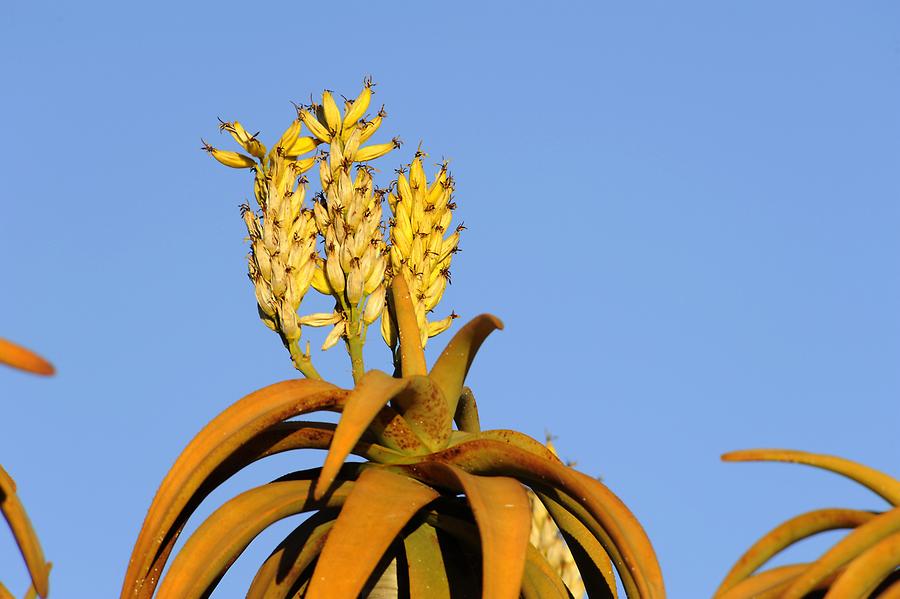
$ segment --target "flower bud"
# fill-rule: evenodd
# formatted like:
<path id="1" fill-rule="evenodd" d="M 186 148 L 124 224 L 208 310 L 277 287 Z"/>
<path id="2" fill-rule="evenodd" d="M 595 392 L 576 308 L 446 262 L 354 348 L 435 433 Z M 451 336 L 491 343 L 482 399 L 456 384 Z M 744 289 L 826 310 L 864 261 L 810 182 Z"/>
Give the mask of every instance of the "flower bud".
<path id="1" fill-rule="evenodd" d="M 384 285 L 380 285 L 376 289 L 368 298 L 363 315 L 363 319 L 366 325 L 372 324 L 381 314 L 384 308 L 385 303 L 386 291 Z"/>

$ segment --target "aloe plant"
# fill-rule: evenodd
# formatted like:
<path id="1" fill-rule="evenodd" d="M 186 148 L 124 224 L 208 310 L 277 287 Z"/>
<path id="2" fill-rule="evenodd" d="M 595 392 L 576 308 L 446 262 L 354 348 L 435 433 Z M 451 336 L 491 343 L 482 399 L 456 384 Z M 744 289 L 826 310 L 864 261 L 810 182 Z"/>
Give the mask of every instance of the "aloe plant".
<path id="1" fill-rule="evenodd" d="M 715 593 L 714 599 L 747 599 L 751 598 L 794 599 L 823 595 L 827 599 L 863 599 L 869 597 L 900 598 L 900 481 L 876 470 L 843 458 L 791 450 L 759 449 L 733 452 L 724 455 L 722 460 L 735 462 L 756 461 L 790 462 L 807 465 L 837 473 L 866 487 L 888 502 L 889 508 L 881 512 L 875 512 L 843 508 L 832 508 L 810 511 L 785 521 L 757 541 L 734 565 Z M 797 563 L 761 570 L 774 556 L 795 543 L 824 531 L 846 529 L 851 531 L 817 559 L 808 563 Z"/>
<path id="2" fill-rule="evenodd" d="M 14 539 L 22 555 L 32 583 L 26 597 L 36 594 L 43 598 L 48 597 L 50 564 L 46 561 L 38 538 L 23 506 L 16 493 L 16 484 L 6 471 L 0 465 L 0 511 L 9 525 Z M 0 363 L 31 373 L 45 376 L 52 375 L 54 371 L 53 365 L 37 354 L 21 346 L 0 338 Z M 7 599 L 15 596 L 0 582 L 0 599 Z"/>
<path id="3" fill-rule="evenodd" d="M 456 314 L 430 320 L 446 286 L 462 227 L 452 227 L 454 181 L 445 162 L 428 184 L 421 149 L 387 189 L 375 188 L 369 162 L 399 147 L 399 141 L 364 146 L 386 117 L 383 108 L 370 120 L 365 117 L 373 90 L 369 79 L 360 94 L 340 111 L 330 91 L 323 92 L 322 103 L 296 107 L 299 114 L 270 151 L 239 122 L 221 122 L 246 153 L 220 150 L 204 142 L 204 148 L 224 165 L 253 171 L 257 208 L 243 207 L 251 248 L 248 265 L 262 321 L 280 337 L 302 379 L 282 381 L 251 393 L 214 418 L 187 446 L 159 486 L 134 547 L 121 591 L 123 599 L 208 597 L 229 567 L 259 533 L 278 520 L 303 512 L 312 515 L 284 538 L 259 567 L 246 597 L 351 598 L 370 591 L 378 579 L 392 581 L 396 592 L 414 599 L 481 596 L 494 599 L 580 596 L 581 587 L 569 588 L 538 548 L 529 543 L 532 526 L 531 490 L 563 535 L 583 585 L 591 597 L 617 597 L 616 574 L 628 597 L 651 599 L 664 598 L 663 578 L 651 543 L 633 513 L 602 483 L 567 466 L 540 442 L 512 430 L 482 430 L 474 395 L 464 382 L 482 341 L 503 324 L 496 317 L 483 313 L 459 329 L 430 368 L 423 349 L 428 340 L 449 328 Z M 228 500 L 197 528 L 173 558 L 175 543 L 197 506 L 221 483 L 252 462 L 274 454 L 301 449 L 328 450 L 322 467 L 290 473 Z M 301 345 L 303 327 L 330 326 L 323 350 L 344 341 L 355 385 L 348 390 L 324 381 L 314 365 L 309 343 Z M 365 369 L 362 350 L 370 326 L 380 319 L 380 333 L 390 350 L 392 370 Z M 335 300 L 333 311 L 301 316 L 297 311 L 310 288 Z M 309 182 L 304 174 L 318 164 L 321 187 L 310 208 L 303 204 Z M 340 412 L 338 424 L 294 419 L 317 411 Z M 384 198 L 392 214 L 385 225 L 381 212 Z M 365 460 L 360 463 L 345 463 L 350 453 Z"/>

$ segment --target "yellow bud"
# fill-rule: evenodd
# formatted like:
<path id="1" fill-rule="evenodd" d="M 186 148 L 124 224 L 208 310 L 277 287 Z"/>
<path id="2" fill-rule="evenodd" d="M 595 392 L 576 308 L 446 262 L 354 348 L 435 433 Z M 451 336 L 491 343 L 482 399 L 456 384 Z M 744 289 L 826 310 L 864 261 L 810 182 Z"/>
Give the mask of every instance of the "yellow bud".
<path id="1" fill-rule="evenodd" d="M 315 156 L 303 159 L 294 161 L 294 167 L 296 171 L 300 174 L 304 173 L 311 169 L 315 164 L 317 158 Z"/>
<path id="2" fill-rule="evenodd" d="M 347 283 L 346 292 L 347 298 L 351 306 L 356 306 L 362 297 L 364 285 L 364 278 L 362 270 L 358 265 L 355 264 L 351 266 L 346 282 Z"/>
<path id="3" fill-rule="evenodd" d="M 376 144 L 360 148 L 356 154 L 355 159 L 358 162 L 364 162 L 373 160 L 386 154 L 392 150 L 400 147 L 400 142 L 396 137 L 391 143 Z"/>
<path id="4" fill-rule="evenodd" d="M 435 336 L 448 329 L 456 316 L 452 315 L 441 320 L 433 322 L 429 322 L 427 326 L 427 335 L 429 338 Z"/>
<path id="5" fill-rule="evenodd" d="M 316 117 L 307 110 L 302 110 L 299 115 L 302 121 L 313 135 L 321 141 L 327 143 L 331 141 L 331 136 L 327 128 L 320 123 Z"/>
<path id="6" fill-rule="evenodd" d="M 340 314 L 334 312 L 332 313 L 316 313 L 304 316 L 299 319 L 300 324 L 307 326 L 318 327 L 336 324 L 342 320 Z"/>
<path id="7" fill-rule="evenodd" d="M 319 145 L 319 141 L 311 137 L 307 137 L 297 137 L 289 146 L 285 147 L 284 154 L 289 157 L 295 157 L 309 152 L 315 149 Z"/>
<path id="8" fill-rule="evenodd" d="M 382 337 L 387 345 L 393 350 L 397 345 L 398 337 L 398 330 L 390 315 L 387 305 L 384 306 L 381 317 L 381 331 Z"/>
<path id="9" fill-rule="evenodd" d="M 236 152 L 219 150 L 204 142 L 203 149 L 210 153 L 216 160 L 223 164 L 232 168 L 251 168 L 257 163 L 250 157 Z"/>
<path id="10" fill-rule="evenodd" d="M 326 273 L 329 285 L 335 293 L 339 294 L 343 292 L 345 288 L 344 270 L 343 272 L 340 262 L 336 252 L 332 252 L 326 259 Z"/>
<path id="11" fill-rule="evenodd" d="M 459 242 L 459 232 L 455 232 L 442 242 L 440 253 L 436 261 L 440 263 L 444 262 L 458 246 Z"/>
<path id="12" fill-rule="evenodd" d="M 364 293 L 373 293 L 378 286 L 384 282 L 386 265 L 387 263 L 386 257 L 382 254 L 375 259 L 371 272 L 366 280 L 364 287 Z"/>
<path id="13" fill-rule="evenodd" d="M 254 285 L 255 293 L 260 311 L 270 318 L 274 319 L 276 315 L 276 302 L 267 284 L 263 281 L 257 280 Z"/>
<path id="14" fill-rule="evenodd" d="M 292 146 L 300 132 L 302 123 L 299 118 L 292 121 L 292 122 L 282 135 L 270 154 L 280 148 L 283 155 L 284 154 L 290 154 L 286 150 Z"/>
<path id="15" fill-rule="evenodd" d="M 363 315 L 363 321 L 368 325 L 372 324 L 381 314 L 384 308 L 386 293 L 384 285 L 379 285 L 373 293 L 369 295 Z"/>
<path id="16" fill-rule="evenodd" d="M 343 122 L 343 127 L 346 128 L 356 123 L 359 119 L 363 117 L 369 105 L 371 97 L 371 80 L 367 79 L 361 92 L 353 102 L 350 108 L 346 112 Z"/>
<path id="17" fill-rule="evenodd" d="M 346 329 L 346 323 L 342 321 L 336 325 L 329 333 L 324 342 L 321 349 L 326 350 L 337 344 Z"/>
<path id="18" fill-rule="evenodd" d="M 408 210 L 413 200 L 411 188 L 406 176 L 401 173 L 398 175 L 397 184 L 398 193 L 402 203 L 406 204 Z"/>
<path id="19" fill-rule="evenodd" d="M 314 289 L 325 295 L 333 295 L 334 291 L 329 283 L 326 275 L 322 268 L 317 265 L 311 279 L 311 284 Z"/>
<path id="20" fill-rule="evenodd" d="M 426 193 L 426 179 L 422 165 L 421 158 L 415 158 L 410 166 L 409 185 L 414 190 L 417 195 L 422 196 Z"/>
<path id="21" fill-rule="evenodd" d="M 386 115 L 383 106 L 377 116 L 370 121 L 367 122 L 361 129 L 361 144 L 366 141 L 377 131 Z"/>
<path id="22" fill-rule="evenodd" d="M 323 92 L 322 101 L 322 106 L 327 126 L 331 133 L 335 135 L 339 134 L 341 130 L 341 122 L 340 111 L 333 98 L 332 94 L 327 90 Z"/>
<path id="23" fill-rule="evenodd" d="M 293 307 L 283 300 L 280 306 L 279 314 L 280 328 L 282 334 L 290 344 L 299 340 L 301 336 L 301 332 L 300 325 Z"/>

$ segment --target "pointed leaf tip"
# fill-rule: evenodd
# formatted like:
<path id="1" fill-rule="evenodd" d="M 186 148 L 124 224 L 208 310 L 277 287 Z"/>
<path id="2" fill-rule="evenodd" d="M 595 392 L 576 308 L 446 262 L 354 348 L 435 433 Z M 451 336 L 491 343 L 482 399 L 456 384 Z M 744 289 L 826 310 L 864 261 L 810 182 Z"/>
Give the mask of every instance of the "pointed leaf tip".
<path id="1" fill-rule="evenodd" d="M 475 355 L 483 342 L 490 333 L 498 329 L 502 330 L 503 324 L 498 317 L 489 314 L 482 314 L 472 319 L 455 334 L 437 360 L 429 375 L 433 382 L 442 392 L 448 404 L 450 414 L 455 414 L 465 379 Z"/>
<path id="2" fill-rule="evenodd" d="M 35 353 L 21 346 L 1 338 L 0 339 L 0 363 L 35 374 L 49 376 L 55 374 L 55 368 L 51 363 Z"/>

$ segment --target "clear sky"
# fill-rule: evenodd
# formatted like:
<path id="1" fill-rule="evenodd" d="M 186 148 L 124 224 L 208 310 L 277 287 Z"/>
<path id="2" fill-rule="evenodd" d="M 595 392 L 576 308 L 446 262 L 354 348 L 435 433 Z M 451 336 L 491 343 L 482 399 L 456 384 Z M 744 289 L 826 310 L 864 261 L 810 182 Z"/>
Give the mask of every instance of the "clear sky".
<path id="1" fill-rule="evenodd" d="M 380 161 L 382 185 L 422 139 L 432 159 L 452 158 L 460 217 L 468 226 L 442 306 L 467 317 L 489 310 L 505 319 L 506 330 L 488 339 L 470 375 L 486 427 L 557 434 L 560 453 L 605 481 L 640 517 L 656 547 L 672 598 L 708 597 L 740 552 L 768 528 L 803 510 L 832 506 L 883 509 L 881 500 L 843 480 L 799 466 L 721 464 L 718 455 L 736 448 L 776 446 L 839 454 L 900 474 L 900 168 L 900 6 L 891 2 L 806 2 L 488 3 L 60 3 L 7 1 L 0 4 L 0 194 L 3 265 L 0 334 L 39 350 L 58 365 L 58 377 L 48 380 L 0 370 L 0 460 L 14 477 L 54 567 L 51 582 L 56 597 L 110 597 L 118 593 L 132 544 L 157 485 L 181 449 L 211 417 L 249 391 L 296 375 L 276 337 L 259 323 L 246 271 L 240 203 L 251 196 L 247 175 L 221 167 L 200 150 L 200 136 L 228 148 L 215 119 L 239 119 L 270 142 L 294 117 L 291 105 L 326 87 L 352 97 L 370 73 L 389 114 L 379 136 L 401 135 L 408 145 Z M 243 489 L 318 460 L 321 456 L 280 456 L 256 467 L 210 499 L 203 513 Z M 237 597 L 290 522 L 262 536 L 221 583 L 219 597 Z M 24 591 L 25 579 L 6 530 L 0 530 L 0 575 L 10 589 Z M 315 360 L 339 384 L 349 384 L 349 365 L 338 347 Z M 377 337 L 370 342 L 369 365 L 388 367 Z M 821 544 L 806 543 L 787 558 L 808 559 Z"/>

